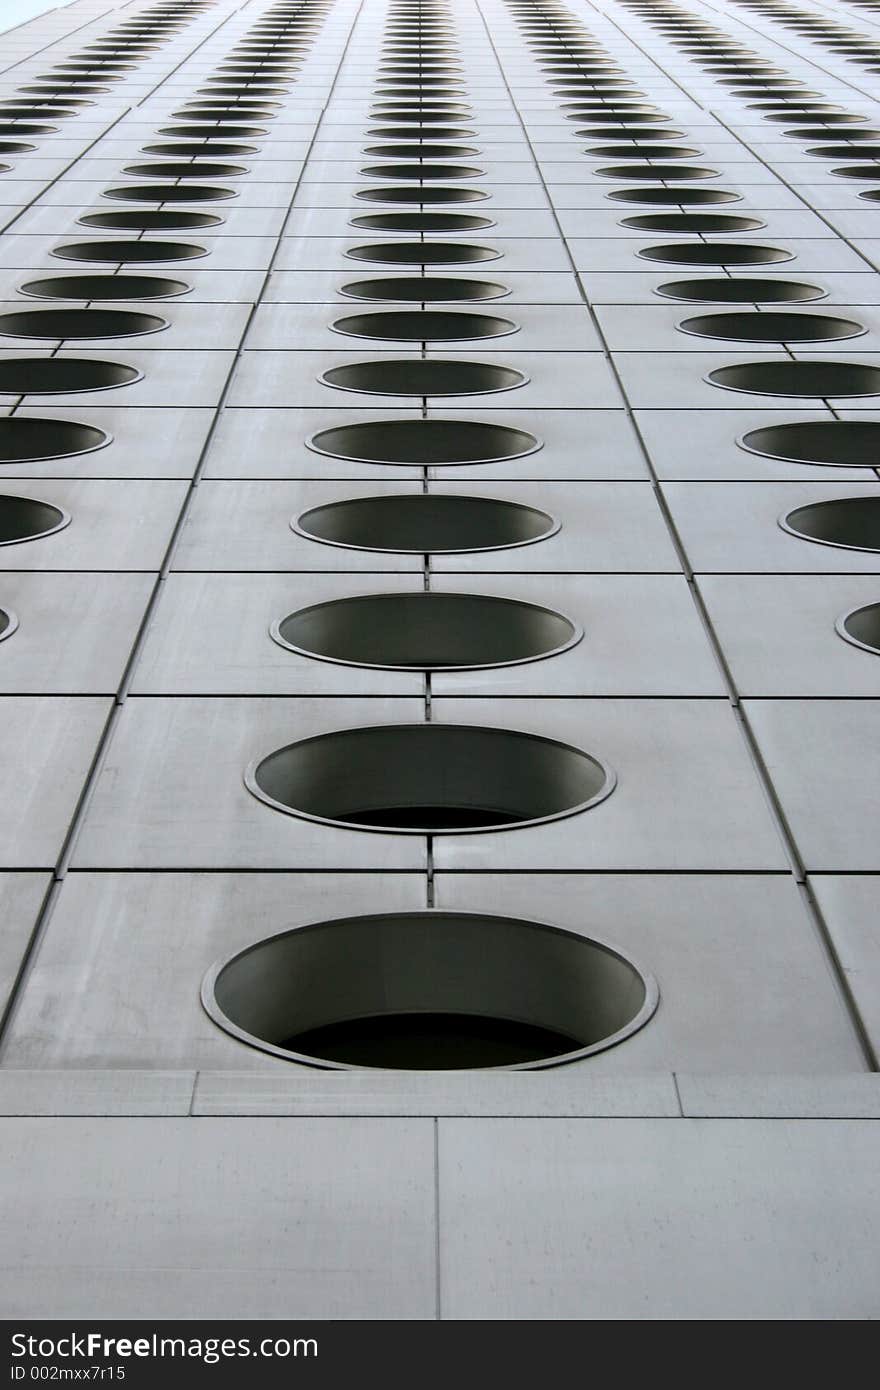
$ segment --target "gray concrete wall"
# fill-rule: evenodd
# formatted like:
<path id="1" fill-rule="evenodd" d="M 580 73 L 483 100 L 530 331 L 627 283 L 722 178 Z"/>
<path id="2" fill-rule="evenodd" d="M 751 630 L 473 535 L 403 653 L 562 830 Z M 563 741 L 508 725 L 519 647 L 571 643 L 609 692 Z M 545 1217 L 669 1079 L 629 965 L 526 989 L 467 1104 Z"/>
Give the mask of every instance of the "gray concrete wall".
<path id="1" fill-rule="evenodd" d="M 299 6 L 207 0 L 164 22 L 156 5 L 77 0 L 4 36 L 0 69 L 0 522 L 21 528 L 0 550 L 0 736 L 7 794 L 0 809 L 0 1147 L 4 1176 L 0 1308 L 4 1316 L 436 1318 L 875 1318 L 880 962 L 877 945 L 879 621 L 880 491 L 880 7 L 846 5 L 439 0 L 423 18 L 422 64 L 413 66 L 408 0 Z M 284 1029 L 249 1041 L 204 1011 L 199 988 L 212 965 L 276 934 L 327 920 L 429 912 L 434 931 L 467 913 L 550 925 L 527 967 L 482 918 L 452 963 L 428 943 L 402 988 L 396 955 L 309 956 L 303 1001 L 323 1023 L 370 979 L 374 997 L 469 1001 L 528 999 L 545 1028 L 612 1003 L 640 1025 L 608 1047 L 599 1028 L 564 1065 L 546 1050 L 537 1070 L 328 1069 L 283 1055 Z M 363 619 L 377 654 L 371 664 L 272 640 L 287 614 L 365 595 L 423 603 L 470 593 L 551 610 L 570 620 L 572 637 L 515 661 L 491 620 L 459 667 L 386 658 L 402 620 Z M 454 498 L 546 514 L 534 543 L 461 550 L 320 544 L 304 512 L 364 498 L 424 502 Z M 278 748 L 353 728 L 431 725 L 428 741 L 309 765 L 313 802 L 274 807 L 245 786 L 245 771 Z M 593 939 L 619 952 L 648 982 L 642 1014 L 596 983 Z M 544 765 L 557 745 L 602 769 L 596 800 L 571 790 L 584 762 Z M 244 992 L 267 1013 L 289 986 L 274 961 Z M 449 725 L 505 732 L 454 756 L 441 741 Z M 257 51 L 282 10 L 295 29 L 283 58 Z M 24 359 L 79 360 L 77 379 L 51 378 Z M 344 816 L 383 799 L 387 815 L 365 831 Z M 466 783 L 457 822 L 424 829 Z"/>

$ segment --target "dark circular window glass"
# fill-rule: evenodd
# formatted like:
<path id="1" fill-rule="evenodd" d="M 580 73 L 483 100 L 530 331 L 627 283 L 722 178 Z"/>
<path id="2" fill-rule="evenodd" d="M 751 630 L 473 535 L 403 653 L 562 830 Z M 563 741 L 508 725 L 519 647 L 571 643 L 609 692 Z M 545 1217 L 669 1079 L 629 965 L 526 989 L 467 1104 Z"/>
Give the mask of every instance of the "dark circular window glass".
<path id="1" fill-rule="evenodd" d="M 591 937 L 524 920 L 480 914 L 430 911 L 347 918 L 293 929 L 255 944 L 212 967 L 203 983 L 202 1003 L 214 1022 L 241 1042 L 293 1061 L 331 1069 L 372 1068 L 401 1070 L 528 1069 L 581 1059 L 625 1040 L 648 1022 L 658 1003 L 657 985 L 623 954 Z"/>
<path id="2" fill-rule="evenodd" d="M 96 338 L 111 338 L 156 332 L 168 326 L 166 320 L 157 316 L 126 311 L 102 309 L 39 309 L 0 314 L 0 334 L 8 336 L 57 340 Z"/>
<path id="3" fill-rule="evenodd" d="M 703 266 L 745 266 L 781 263 L 793 260 L 793 253 L 783 249 L 769 246 L 716 242 L 708 243 L 696 242 L 692 243 L 677 243 L 643 248 L 638 253 L 642 259 L 672 264 Z"/>
<path id="4" fill-rule="evenodd" d="M 798 538 L 840 548 L 880 553 L 880 496 L 869 495 L 834 499 L 810 504 L 796 508 L 780 519 L 782 528 Z"/>
<path id="5" fill-rule="evenodd" d="M 557 520 L 537 508 L 497 498 L 459 495 L 443 492 L 351 498 L 310 509 L 292 523 L 293 529 L 313 541 L 345 548 L 408 554 L 444 553 L 455 554 L 511 548 L 543 541 L 560 530 Z"/>
<path id="6" fill-rule="evenodd" d="M 489 595 L 417 591 L 413 593 L 367 594 L 321 603 L 295 611 L 271 626 L 272 637 L 281 645 L 303 655 L 330 662 L 380 668 L 419 670 L 479 669 L 545 659 L 568 649 L 580 640 L 583 631 L 572 620 L 554 610 L 533 604 Z"/>
<path id="7" fill-rule="evenodd" d="M 181 295 L 189 291 L 190 287 L 184 282 L 156 276 L 120 275 L 66 275 L 25 282 L 20 288 L 21 292 L 32 297 L 49 299 L 114 300 L 164 299 Z"/>
<path id="8" fill-rule="evenodd" d="M 0 545 L 8 545 L 43 538 L 66 527 L 70 523 L 71 517 L 60 508 L 44 501 L 16 495 L 1 495 L 0 500 Z"/>
<path id="9" fill-rule="evenodd" d="M 743 436 L 742 445 L 748 451 L 767 457 L 799 463 L 832 466 L 877 468 L 880 464 L 880 422 L 832 419 L 779 424 L 750 431 Z"/>
<path id="10" fill-rule="evenodd" d="M 426 722 L 345 729 L 286 745 L 251 763 L 244 778 L 249 791 L 278 811 L 356 829 L 415 834 L 467 833 L 524 827 L 584 811 L 610 796 L 616 779 L 610 769 L 593 755 L 571 745 L 510 729 Z"/>
<path id="11" fill-rule="evenodd" d="M 830 341 L 858 336 L 865 332 L 863 326 L 851 320 L 809 313 L 791 314 L 769 311 L 762 311 L 706 315 L 682 321 L 678 326 L 680 331 L 697 336 L 741 341 L 790 342 Z"/>
<path id="12" fill-rule="evenodd" d="M 66 457 L 91 452 L 109 442 L 109 436 L 102 429 L 72 421 L 15 416 L 0 419 L 0 464 L 38 461 Z"/>
<path id="13" fill-rule="evenodd" d="M 744 363 L 716 368 L 708 374 L 713 384 L 729 389 L 760 394 L 828 398 L 857 397 L 880 394 L 880 367 L 846 362 L 804 359 L 795 361 L 775 361 Z"/>
<path id="14" fill-rule="evenodd" d="M 713 303 L 787 303 L 810 302 L 825 297 L 826 292 L 819 287 L 805 283 L 776 280 L 770 277 L 754 278 L 714 277 L 668 282 L 657 287 L 656 293 L 664 297 L 685 301 Z"/>
<path id="15" fill-rule="evenodd" d="M 491 393 L 513 389 L 529 380 L 522 372 L 509 367 L 460 359 L 414 358 L 397 359 L 383 358 L 378 360 L 344 364 L 326 370 L 320 377 L 326 384 L 350 391 L 382 394 L 423 396 Z"/>
<path id="16" fill-rule="evenodd" d="M 540 447 L 539 441 L 528 431 L 490 422 L 439 418 L 435 419 L 393 419 L 335 426 L 319 431 L 306 442 L 314 451 L 333 457 L 362 462 L 426 466 L 492 462 L 515 459 L 531 453 Z"/>
<path id="17" fill-rule="evenodd" d="M 126 364 L 85 358 L 57 357 L 42 357 L 0 358 L 0 393 L 16 395 L 37 394 L 41 395 L 104 390 L 126 385 L 141 379 L 143 374 L 140 370 Z"/>

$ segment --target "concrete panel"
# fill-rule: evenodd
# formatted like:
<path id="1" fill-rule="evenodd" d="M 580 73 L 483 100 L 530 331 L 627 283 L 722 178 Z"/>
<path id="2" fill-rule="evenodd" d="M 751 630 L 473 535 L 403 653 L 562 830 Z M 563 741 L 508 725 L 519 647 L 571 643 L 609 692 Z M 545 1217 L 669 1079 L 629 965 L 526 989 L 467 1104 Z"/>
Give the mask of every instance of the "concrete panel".
<path id="1" fill-rule="evenodd" d="M 27 410 L 16 413 L 76 417 L 88 406 L 88 418 L 111 430 L 115 440 L 144 472 L 154 472 L 156 463 L 155 449 L 147 445 L 156 427 L 149 428 L 146 420 L 161 421 L 162 438 L 172 440 L 175 455 L 193 451 L 183 431 L 196 429 L 196 408 L 216 406 L 235 359 L 232 352 L 194 352 L 140 350 L 127 346 L 122 354 L 113 350 L 109 357 L 142 373 L 141 379 L 112 390 L 80 391 L 62 396 L 27 393 Z M 73 345 L 62 356 L 105 361 L 109 354 Z M 121 417 L 121 408 L 152 406 L 151 416 L 139 415 L 129 427 Z M 7 347 L 0 354 L 0 361 L 26 356 L 49 357 L 49 349 L 23 354 Z M 211 413 L 204 409 L 202 431 L 196 449 L 196 458 L 210 423 Z M 0 395 L 1 403 L 15 405 L 19 397 L 10 393 Z M 153 413 L 158 407 L 164 408 L 162 418 Z M 173 407 L 190 407 L 187 412 Z"/>
<path id="2" fill-rule="evenodd" d="M 150 626 L 133 685 L 135 694 L 340 694 L 349 696 L 387 694 L 423 696 L 425 679 L 420 672 L 370 670 L 302 656 L 283 647 L 270 636 L 269 626 L 303 607 L 370 593 L 410 593 L 423 589 L 420 575 L 383 576 L 315 575 L 306 576 L 262 575 L 174 574 L 163 587 L 163 597 Z"/>
<path id="3" fill-rule="evenodd" d="M 65 881 L 28 978 L 3 1053 L 3 1067 L 44 1069 L 121 1068 L 161 1070 L 201 1067 L 250 1073 L 267 1071 L 284 1078 L 314 1075 L 311 1069 L 284 1062 L 237 1041 L 214 1024 L 201 1007 L 199 993 L 203 975 L 215 961 L 269 935 L 297 925 L 360 913 L 424 908 L 424 881 L 414 875 L 352 874 L 70 874 Z"/>
<path id="4" fill-rule="evenodd" d="M 877 842 L 875 832 L 880 805 L 876 765 L 878 701 L 748 700 L 743 706 L 806 868 L 813 871 L 874 871 L 877 867 Z"/>
<path id="5" fill-rule="evenodd" d="M 94 694 L 115 692 L 139 629 L 154 584 L 151 576 L 132 574 L 43 573 L 7 572 L 0 580 L 0 605 L 7 605 L 19 618 L 19 626 L 0 648 L 0 693 Z"/>
<path id="6" fill-rule="evenodd" d="M 648 1121 L 442 1120 L 440 1127 L 441 1281 L 444 1316 L 454 1320 L 489 1319 L 871 1319 L 875 1312 L 874 1288 L 880 1270 L 877 1223 L 880 1127 L 866 1120 L 806 1124 L 795 1121 Z M 840 1152 L 848 1155 L 845 1191 L 840 1182 Z"/>
<path id="7" fill-rule="evenodd" d="M 528 876 L 517 871 L 487 875 L 437 874 L 436 899 L 438 907 L 475 909 L 547 921 L 609 942 L 628 952 L 640 967 L 657 977 L 661 1002 L 657 1013 L 641 1031 L 614 1048 L 566 1068 L 579 1076 L 636 1074 L 669 1070 L 765 1073 L 802 1069 L 839 1074 L 863 1071 L 866 1065 L 829 963 L 796 887 L 785 876 L 606 874 Z M 797 990 L 787 984 L 797 977 Z"/>
<path id="8" fill-rule="evenodd" d="M 783 530 L 777 520 L 796 508 L 831 499 L 870 496 L 877 483 L 869 474 L 860 487 L 851 483 L 722 483 L 706 484 L 664 483 L 663 492 L 692 567 L 699 573 L 816 573 L 877 573 L 880 566 L 878 553 L 810 542 Z"/>
<path id="9" fill-rule="evenodd" d="M 0 873 L 0 909 L 2 924 L 0 931 L 0 1010 L 5 1010 L 9 1001 L 50 880 L 48 874 L 32 873 Z"/>
<path id="10" fill-rule="evenodd" d="M 823 874 L 810 877 L 810 884 L 824 917 L 869 1040 L 876 1054 L 880 1046 L 880 955 L 876 927 L 878 902 L 880 898 L 880 878 L 876 875 L 844 876 Z"/>
<path id="11" fill-rule="evenodd" d="M 296 1068 L 293 1075 L 201 1071 L 198 1075 L 192 1113 L 196 1115 L 394 1115 L 541 1116 L 595 1115 L 623 1117 L 642 1115 L 678 1117 L 680 1110 L 672 1075 L 620 1076 L 587 1076 L 583 1067 L 536 1073 L 406 1073 L 310 1072 Z"/>
<path id="12" fill-rule="evenodd" d="M 2 493 L 41 500 L 67 512 L 72 519 L 66 528 L 41 538 L 4 545 L 0 551 L 0 565 L 9 570 L 157 570 L 161 565 L 186 494 L 186 484 L 175 481 L 84 481 L 56 478 L 33 480 L 2 480 Z"/>
<path id="13" fill-rule="evenodd" d="M 433 1316 L 435 1265 L 433 1127 L 429 1120 L 375 1122 L 355 1119 L 261 1120 L 243 1127 L 235 1119 L 19 1120 L 0 1123 L 7 1197 L 4 1201 L 4 1251 L 0 1268 L 0 1298 L 11 1317 L 136 1317 L 148 1306 L 155 1317 L 222 1318 L 275 1317 L 424 1319 Z"/>
<path id="14" fill-rule="evenodd" d="M 441 573 L 432 577 L 431 589 L 442 592 L 486 593 L 542 605 L 561 612 L 584 629 L 584 636 L 576 646 L 545 661 L 471 671 L 431 673 L 433 695 L 546 695 L 552 678 L 553 695 L 724 695 L 722 679 L 684 578 L 676 576 L 589 575 L 511 575 L 471 577 Z"/>
<path id="15" fill-rule="evenodd" d="M 879 601 L 880 579 L 869 576 L 706 575 L 699 578 L 698 585 L 740 695 L 762 696 L 871 697 L 880 693 L 880 663 L 875 655 L 839 637 L 834 623 L 850 609 Z"/>
<path id="16" fill-rule="evenodd" d="M 422 556 L 339 547 L 313 541 L 293 530 L 290 522 L 312 508 L 356 497 L 406 495 L 421 492 L 421 483 L 400 478 L 394 485 L 379 479 L 373 483 L 312 480 L 268 481 L 211 481 L 201 484 L 186 520 L 174 558 L 175 570 L 256 571 L 287 572 L 378 571 L 422 573 Z"/>
<path id="17" fill-rule="evenodd" d="M 880 1119 L 880 1079 L 876 1073 L 835 1076 L 820 1075 L 748 1076 L 701 1075 L 677 1073 L 676 1082 L 684 1114 L 689 1117 L 728 1118 Z"/>
<path id="18" fill-rule="evenodd" d="M 562 524 L 556 534 L 538 543 L 510 550 L 432 556 L 432 569 L 438 572 L 511 572 L 570 573 L 617 572 L 681 573 L 677 555 L 650 483 L 585 482 L 573 484 L 550 481 L 521 484 L 458 482 L 461 472 L 457 470 L 455 482 L 431 480 L 430 492 L 496 497 L 544 509 Z"/>
<path id="19" fill-rule="evenodd" d="M 110 708 L 110 700 L 86 697 L 46 697 L 6 696 L 0 705 L 3 715 L 0 732 L 7 793 L 0 807 L 0 865 L 5 868 L 48 868 L 54 865 L 63 843 Z"/>
<path id="20" fill-rule="evenodd" d="M 8 464 L 3 471 L 4 476 L 23 478 L 122 478 L 135 480 L 149 478 L 191 478 L 197 467 L 211 423 L 212 412 L 207 409 L 142 409 L 107 405 L 110 392 L 104 394 L 105 406 L 71 404 L 66 406 L 55 404 L 50 407 L 27 406 L 15 412 L 20 418 L 40 418 L 88 423 L 105 431 L 108 439 L 104 446 L 86 455 L 75 454 L 33 463 L 22 462 Z M 165 447 L 157 449 L 156 440 L 162 438 Z"/>
<path id="21" fill-rule="evenodd" d="M 0 1069 L 0 1116 L 164 1116 L 189 1114 L 197 1073 L 184 1071 L 86 1070 L 26 1070 Z"/>
<path id="22" fill-rule="evenodd" d="M 474 871 L 522 868 L 541 870 L 688 869 L 756 870 L 785 868 L 782 847 L 740 732 L 726 701 L 662 700 L 543 700 L 539 703 L 515 699 L 496 702 L 442 698 L 434 702 L 434 718 L 516 728 L 573 744 L 607 761 L 618 772 L 618 786 L 606 800 L 582 814 L 526 829 L 435 837 L 434 857 L 437 868 Z"/>
<path id="23" fill-rule="evenodd" d="M 315 697 L 299 699 L 220 699 L 208 702 L 185 699 L 136 699 L 126 705 L 96 783 L 74 859 L 78 867 L 134 868 L 347 869 L 418 869 L 424 866 L 425 844 L 423 837 L 340 829 L 277 811 L 253 797 L 243 783 L 247 764 L 281 746 L 338 728 L 421 719 L 423 701 L 403 698 L 370 699 L 354 710 L 346 700 Z"/>

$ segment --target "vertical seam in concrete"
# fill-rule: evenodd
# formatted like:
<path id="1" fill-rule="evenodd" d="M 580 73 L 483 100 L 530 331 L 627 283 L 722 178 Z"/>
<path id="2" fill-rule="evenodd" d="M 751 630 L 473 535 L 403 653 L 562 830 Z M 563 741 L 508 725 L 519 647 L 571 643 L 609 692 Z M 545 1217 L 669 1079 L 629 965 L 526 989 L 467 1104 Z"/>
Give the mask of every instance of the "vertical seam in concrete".
<path id="1" fill-rule="evenodd" d="M 442 1268 L 441 1245 L 441 1206 L 440 1183 L 440 1119 L 435 1116 L 433 1120 L 434 1203 L 434 1226 L 435 1248 L 434 1252 L 435 1274 L 435 1320 L 442 1320 Z"/>

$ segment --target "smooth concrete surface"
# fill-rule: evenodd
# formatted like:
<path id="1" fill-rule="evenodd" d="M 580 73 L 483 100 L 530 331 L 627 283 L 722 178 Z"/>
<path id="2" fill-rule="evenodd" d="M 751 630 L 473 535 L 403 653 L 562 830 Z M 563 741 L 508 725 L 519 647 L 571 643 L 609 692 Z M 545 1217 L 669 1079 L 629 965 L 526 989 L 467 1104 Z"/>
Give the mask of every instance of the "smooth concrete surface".
<path id="1" fill-rule="evenodd" d="M 177 23 L 75 91 L 74 67 L 162 8 L 161 0 L 75 0 L 7 29 L 0 59 L 0 343 L 0 1052 L 0 1313 L 6 1317 L 646 1320 L 874 1320 L 878 1315 L 880 656 L 840 636 L 843 615 L 880 599 L 880 164 L 880 79 L 874 65 L 829 43 L 824 24 L 880 34 L 871 7 L 798 0 L 810 26 L 795 32 L 782 5 L 723 0 L 435 0 L 453 70 L 444 83 L 400 47 L 430 19 L 405 0 L 181 0 Z M 218 1027 L 199 998 L 207 971 L 269 936 L 340 918 L 428 911 L 522 918 L 601 943 L 635 963 L 657 1008 L 635 1033 L 566 1064 L 546 1043 L 534 1069 L 420 1069 L 404 1048 L 387 1069 L 290 1061 Z M 319 736 L 354 727 L 430 722 L 532 734 L 596 756 L 617 778 L 610 796 L 580 812 L 517 828 L 489 803 L 474 834 L 449 806 L 459 766 L 410 767 L 412 794 L 375 830 L 284 813 L 247 790 L 248 764 L 292 742 L 322 777 Z M 570 619 L 580 640 L 538 659 L 392 669 L 316 658 L 273 641 L 273 624 L 332 601 L 425 595 L 511 600 Z M 562 773 L 527 777 L 513 755 L 504 776 L 526 805 L 563 796 Z M 270 70 L 259 29 L 293 21 L 296 67 Z M 787 514 L 815 504 L 813 541 L 784 527 Z M 807 437 L 776 436 L 757 454 L 753 432 L 798 424 Z M 104 445 L 79 454 L 79 426 L 104 431 Z M 355 763 L 339 769 L 339 792 L 365 784 Z M 423 833 L 437 806 L 454 819 L 447 832 Z M 541 1007 L 554 1020 L 561 992 L 542 988 Z M 716 61 L 719 44 L 753 74 Z M 321 987 L 341 1009 L 343 980 Z M 390 983 L 399 961 L 373 963 Z"/>
<path id="2" fill-rule="evenodd" d="M 870 1121 L 767 1121 L 561 1120 L 527 1121 L 455 1119 L 442 1122 L 440 1130 L 440 1195 L 446 1197 L 441 1240 L 441 1279 L 445 1292 L 444 1313 L 454 1319 L 716 1319 L 723 1320 L 874 1318 L 880 1128 Z M 847 1155 L 847 1185 L 840 1184 L 839 1160 L 842 1147 Z M 523 1265 L 533 1272 L 528 1282 L 521 1278 Z"/>

